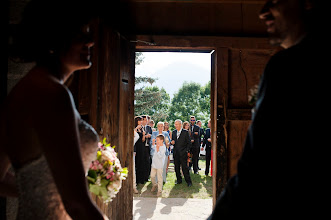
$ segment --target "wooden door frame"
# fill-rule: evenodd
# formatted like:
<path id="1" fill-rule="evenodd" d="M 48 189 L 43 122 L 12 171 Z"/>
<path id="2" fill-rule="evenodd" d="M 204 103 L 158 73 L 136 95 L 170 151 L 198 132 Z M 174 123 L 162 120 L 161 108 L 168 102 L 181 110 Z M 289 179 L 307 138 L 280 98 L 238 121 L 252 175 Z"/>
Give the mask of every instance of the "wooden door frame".
<path id="1" fill-rule="evenodd" d="M 212 133 L 211 133 L 213 156 L 213 174 L 212 178 L 213 184 L 213 204 L 215 205 L 218 196 L 225 185 L 224 185 L 227 179 L 226 140 L 222 141 L 219 141 L 218 136 L 226 137 L 226 129 L 217 129 L 220 128 L 226 128 L 225 124 L 225 120 L 217 120 L 219 112 L 218 107 L 221 99 L 219 97 L 227 94 L 223 92 L 219 93 L 217 88 L 223 84 L 227 84 L 227 81 L 221 84 L 218 79 L 221 79 L 225 77 L 219 77 L 217 73 L 222 68 L 217 68 L 220 62 L 225 66 L 228 64 L 224 62 L 228 55 L 218 55 L 218 51 L 225 52 L 227 50 L 210 45 L 205 45 L 206 43 L 203 38 L 197 37 L 184 37 L 162 36 L 158 36 L 158 38 L 162 38 L 162 44 L 158 43 L 154 46 L 155 42 L 147 39 L 150 36 L 137 36 L 138 41 L 136 47 L 136 52 L 196 52 L 203 53 L 207 52 L 211 53 L 211 119 L 211 127 Z M 226 150 L 221 150 L 219 155 L 218 150 L 218 143 Z M 218 155 L 225 159 L 218 163 L 217 159 Z M 197 42 L 201 41 L 201 43 L 193 44 L 192 40 Z M 216 57 L 212 61 L 212 54 Z M 227 86 L 223 88 L 227 88 Z"/>
<path id="2" fill-rule="evenodd" d="M 244 49 L 263 50 L 272 48 L 271 47 L 267 38 L 241 37 L 200 36 L 185 36 L 145 35 L 136 35 L 136 51 L 145 52 L 194 52 L 207 52 L 213 51 L 211 66 L 211 127 L 212 133 L 211 133 L 213 156 L 213 174 L 212 178 L 213 184 L 213 206 L 215 206 L 217 198 L 226 185 L 229 177 L 228 158 L 228 121 L 233 120 L 250 120 L 251 116 L 251 111 L 246 109 L 236 109 L 228 108 L 229 80 L 229 58 L 231 49 Z"/>

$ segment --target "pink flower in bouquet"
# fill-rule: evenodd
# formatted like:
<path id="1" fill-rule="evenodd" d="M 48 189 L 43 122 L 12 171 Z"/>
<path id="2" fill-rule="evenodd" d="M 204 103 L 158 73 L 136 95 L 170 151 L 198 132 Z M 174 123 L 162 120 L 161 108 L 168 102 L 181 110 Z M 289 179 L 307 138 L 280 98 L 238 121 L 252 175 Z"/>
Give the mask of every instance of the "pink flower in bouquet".
<path id="1" fill-rule="evenodd" d="M 106 179 L 111 179 L 114 174 L 114 172 L 108 172 L 106 176 Z"/>
<path id="2" fill-rule="evenodd" d="M 90 165 L 90 169 L 93 170 L 98 170 L 97 163 L 99 161 L 92 161 Z"/>
<path id="3" fill-rule="evenodd" d="M 99 149 L 96 156 L 96 160 L 92 161 L 90 165 L 90 169 L 87 177 L 89 181 L 89 190 L 97 196 L 102 198 L 104 203 L 109 203 L 116 195 L 121 188 L 122 184 L 122 180 L 126 179 L 128 173 L 128 169 L 126 167 L 122 168 L 119 159 L 117 158 L 117 154 L 114 149 L 114 147 L 110 147 L 110 144 L 106 144 L 106 139 L 104 138 L 102 143 L 98 144 Z"/>
<path id="4" fill-rule="evenodd" d="M 104 145 L 100 142 L 98 142 L 98 147 L 102 149 L 102 150 L 106 150 L 105 149 Z"/>

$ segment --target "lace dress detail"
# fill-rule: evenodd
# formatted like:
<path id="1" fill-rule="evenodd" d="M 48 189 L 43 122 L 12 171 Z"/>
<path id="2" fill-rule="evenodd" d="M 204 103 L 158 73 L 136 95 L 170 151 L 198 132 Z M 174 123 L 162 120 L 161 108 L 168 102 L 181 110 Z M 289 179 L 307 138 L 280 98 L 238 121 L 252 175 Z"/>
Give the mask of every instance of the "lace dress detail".
<path id="1" fill-rule="evenodd" d="M 19 201 L 17 217 L 18 220 L 31 220 L 29 219 L 38 220 L 70 220 L 71 218 L 67 213 L 65 209 L 50 170 L 46 159 L 43 154 L 41 157 L 24 165 L 23 167 L 15 170 L 16 179 L 19 195 L 18 201 Z M 79 124 L 80 137 L 81 141 L 81 151 L 82 159 L 85 171 L 87 172 L 91 161 L 95 158 L 98 145 L 97 146 L 98 136 L 93 127 L 84 121 L 82 119 Z"/>
<path id="2" fill-rule="evenodd" d="M 20 220 L 35 219 L 64 220 L 71 219 L 65 210 L 60 196 L 58 192 L 54 181 L 49 169 L 47 162 L 44 156 L 41 156 L 40 158 L 29 163 L 24 166 L 16 171 L 16 178 L 18 186 L 19 195 L 19 203 L 17 219 Z"/>

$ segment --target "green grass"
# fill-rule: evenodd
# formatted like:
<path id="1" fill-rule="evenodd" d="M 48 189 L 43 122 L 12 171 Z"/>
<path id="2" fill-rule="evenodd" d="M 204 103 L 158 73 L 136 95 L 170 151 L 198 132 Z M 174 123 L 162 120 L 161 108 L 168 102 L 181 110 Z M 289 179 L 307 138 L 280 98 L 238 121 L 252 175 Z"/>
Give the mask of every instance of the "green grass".
<path id="1" fill-rule="evenodd" d="M 162 198 L 189 198 L 208 199 L 212 199 L 212 178 L 209 173 L 209 176 L 205 176 L 205 160 L 199 159 L 199 166 L 201 169 L 198 174 L 194 174 L 191 170 L 190 174 L 192 182 L 192 187 L 188 187 L 186 183 L 184 177 L 182 184 L 175 185 L 176 180 L 176 176 L 174 170 L 174 164 L 170 163 L 168 172 L 167 177 L 167 182 L 163 185 Z M 134 197 L 156 197 L 156 192 L 151 193 L 152 183 L 147 181 L 145 184 L 138 184 L 137 188 L 140 194 L 134 194 Z"/>

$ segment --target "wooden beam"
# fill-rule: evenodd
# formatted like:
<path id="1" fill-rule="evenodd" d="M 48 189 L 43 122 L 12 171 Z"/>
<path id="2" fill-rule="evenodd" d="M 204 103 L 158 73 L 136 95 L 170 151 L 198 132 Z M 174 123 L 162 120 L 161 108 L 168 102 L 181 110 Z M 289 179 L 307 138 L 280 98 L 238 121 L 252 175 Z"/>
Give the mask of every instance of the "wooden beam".
<path id="1" fill-rule="evenodd" d="M 230 3 L 249 4 L 261 4 L 261 5 L 265 3 L 265 0 L 127 0 L 127 2 L 136 2 L 155 3 L 206 3 L 204 4 L 213 3 L 218 3 L 222 4 L 226 3 Z"/>
<path id="2" fill-rule="evenodd" d="M 179 36 L 141 35 L 137 35 L 136 38 L 131 40 L 133 42 L 137 42 L 136 49 L 139 51 L 151 51 L 174 50 L 178 49 L 179 51 L 184 49 L 189 50 L 213 50 L 217 47 L 222 47 L 230 49 L 236 48 L 237 49 L 242 49 L 269 50 L 274 50 L 275 47 L 271 46 L 268 39 L 268 38 L 239 37 L 229 37 L 207 36 Z"/>

